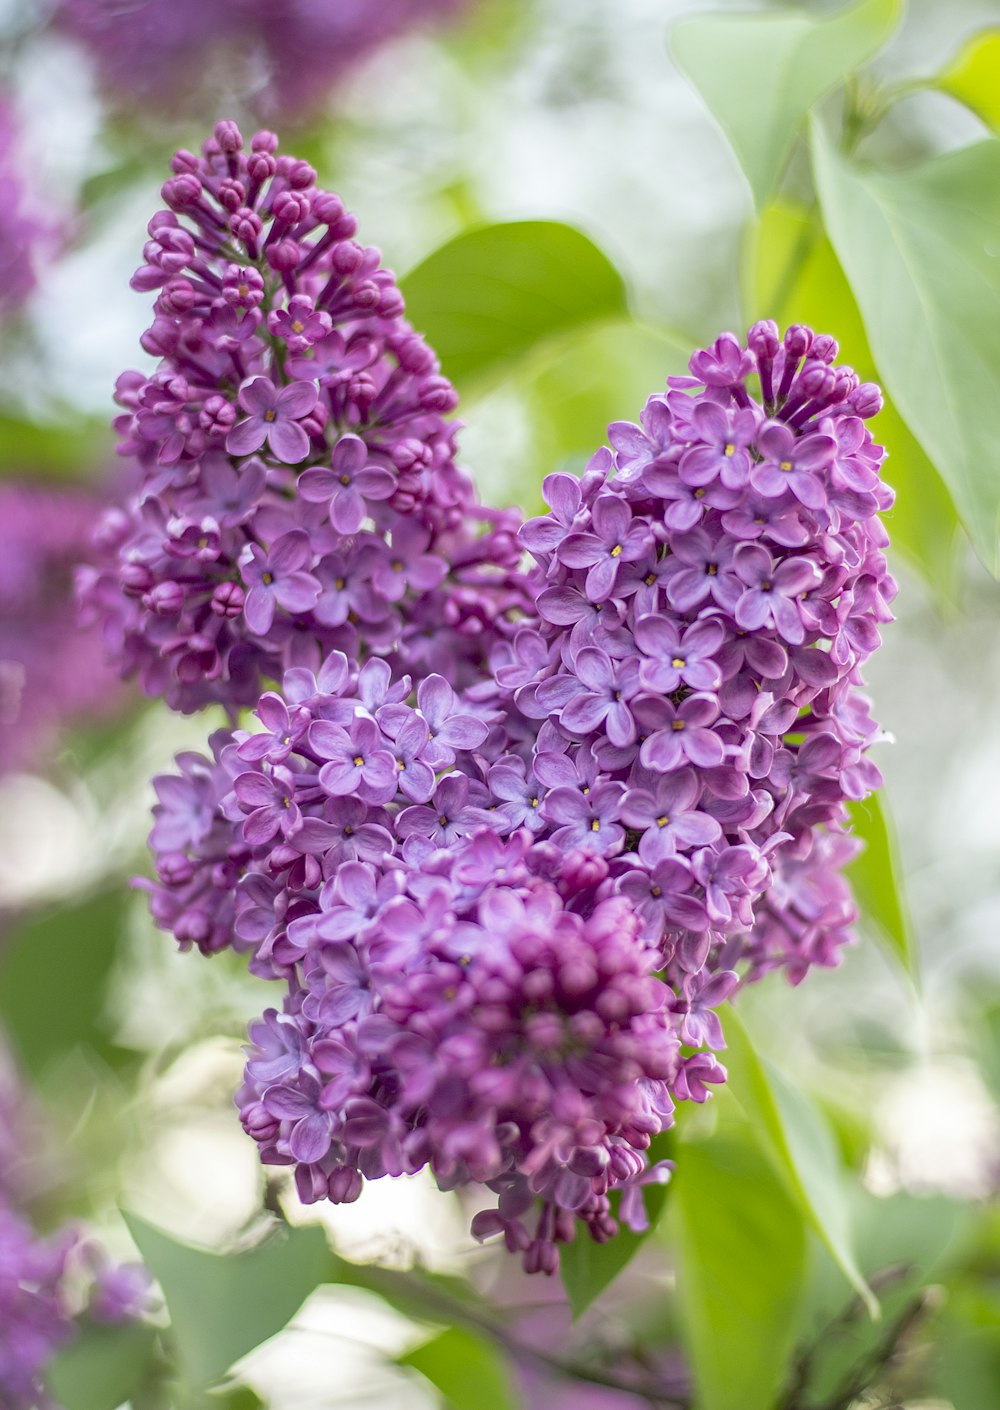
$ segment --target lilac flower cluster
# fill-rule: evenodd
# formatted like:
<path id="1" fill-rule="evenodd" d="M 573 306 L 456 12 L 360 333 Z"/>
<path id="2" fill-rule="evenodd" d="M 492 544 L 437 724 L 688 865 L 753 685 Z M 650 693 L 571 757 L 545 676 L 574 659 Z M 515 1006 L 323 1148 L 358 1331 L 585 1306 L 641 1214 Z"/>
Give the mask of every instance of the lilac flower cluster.
<path id="1" fill-rule="evenodd" d="M 28 1194 L 28 1171 L 37 1152 L 31 1149 L 34 1121 L 27 1097 L 0 1035 L 0 1404 L 7 1410 L 58 1410 L 46 1389 L 45 1374 L 57 1352 L 76 1335 L 81 1314 L 102 1323 L 120 1323 L 141 1317 L 148 1299 L 150 1278 L 141 1265 L 112 1265 L 103 1249 L 74 1226 L 65 1226 L 48 1239 L 39 1235 L 19 1207 Z"/>
<path id="2" fill-rule="evenodd" d="M 556 1242 L 571 1239 L 578 1219 L 600 1240 L 615 1232 L 607 1191 L 623 1192 L 622 1216 L 642 1224 L 641 1183 L 666 1177 L 663 1164 L 647 1170 L 646 1148 L 673 1112 L 670 1092 L 715 1079 L 702 1062 L 682 1059 L 673 992 L 653 976 L 663 960 L 627 897 L 600 893 L 610 869 L 597 855 L 536 840 L 498 796 L 510 765 L 504 724 L 477 711 L 436 674 L 413 686 L 374 657 L 358 670 L 334 652 L 317 678 L 295 669 L 258 706 L 263 731 L 220 732 L 214 738 L 215 763 L 183 756 L 180 775 L 160 778 L 153 839 L 162 882 L 152 888 L 154 916 L 183 942 L 211 950 L 229 942 L 249 953 L 252 972 L 288 983 L 284 1013 L 271 1010 L 251 1031 L 254 1045 L 239 1100 L 243 1122 L 269 1164 L 294 1164 L 302 1199 L 354 1200 L 366 1179 L 430 1167 L 443 1189 L 475 1181 L 495 1191 L 499 1208 L 476 1217 L 476 1235 L 502 1233 L 530 1271 L 557 1267 Z M 698 1002 L 693 999 L 688 1034 L 700 1044 Z"/>
<path id="3" fill-rule="evenodd" d="M 44 1387 L 44 1372 L 59 1349 L 74 1337 L 74 1324 L 65 1288 L 69 1259 L 76 1242 L 75 1233 L 65 1231 L 50 1241 L 40 1240 L 31 1227 L 10 1209 L 0 1204 L 0 1399 L 11 1410 L 47 1410 L 53 1404 Z"/>
<path id="4" fill-rule="evenodd" d="M 114 1265 L 94 1242 L 85 1242 L 79 1230 L 67 1225 L 49 1238 L 42 1238 L 27 1220 L 11 1206 L 0 1200 L 0 1402 L 6 1410 L 59 1410 L 46 1389 L 46 1373 L 57 1353 L 78 1334 L 81 1316 L 106 1324 L 118 1324 L 140 1318 L 148 1300 L 150 1278 L 139 1264 Z"/>
<path id="5" fill-rule="evenodd" d="M 214 0 L 210 5 L 194 0 L 134 0 L 126 7 L 109 0 L 61 0 L 56 11 L 58 25 L 87 45 L 105 86 L 117 96 L 174 111 L 190 110 L 200 91 L 218 91 L 221 83 L 237 88 L 242 98 L 264 114 L 302 115 L 319 105 L 329 91 L 375 50 L 415 26 L 453 17 L 465 0 L 384 0 L 376 6 L 361 0 Z"/>
<path id="6" fill-rule="evenodd" d="M 143 282 L 170 287 L 161 252 L 180 238 L 182 313 L 155 323 L 172 344 L 160 374 L 128 383 L 134 409 L 121 425 L 146 469 L 119 580 L 133 608 L 124 651 L 175 704 L 255 699 L 258 728 L 217 731 L 209 758 L 187 753 L 155 786 L 153 916 L 186 947 L 245 951 L 254 974 L 285 984 L 284 1003 L 256 1024 L 238 1106 L 267 1163 L 293 1166 L 302 1199 L 355 1200 L 365 1179 L 429 1168 L 442 1188 L 477 1183 L 497 1199 L 472 1225 L 480 1238 L 499 1233 L 530 1269 L 551 1272 L 581 1223 L 596 1240 L 644 1223 L 642 1186 L 669 1173 L 649 1152 L 679 1101 L 703 1101 L 724 1077 L 717 1007 L 742 983 L 781 965 L 794 982 L 813 964 L 835 964 L 855 911 L 838 869 L 853 850 L 844 807 L 880 782 L 866 749 L 879 736 L 858 685 L 894 593 L 877 514 L 892 503 L 865 420 L 879 408 L 879 392 L 836 363 L 836 343 L 803 328 L 756 324 L 745 345 L 726 333 L 646 405 L 640 425 L 618 423 L 581 478 L 552 474 L 544 486 L 551 512 L 519 530 L 534 566 L 517 565 L 510 518 L 484 518 L 451 459 L 451 432 L 437 410 L 413 411 L 421 382 L 386 354 L 400 313 L 365 316 L 336 271 L 313 283 L 313 267 L 348 239 L 307 217 L 266 237 L 263 258 L 220 273 L 227 182 L 258 195 L 236 134 L 222 123 L 204 158 L 179 162 L 199 242 L 158 217 Z M 388 432 L 315 370 L 320 353 L 278 352 L 294 323 L 296 338 L 378 345 L 383 407 L 405 407 L 407 445 L 431 447 L 404 472 Z M 232 308 L 210 280 L 256 288 L 267 288 L 267 337 L 259 322 L 201 385 L 213 416 L 192 415 L 191 339 L 206 368 L 206 325 Z M 335 624 L 316 607 L 333 573 L 348 581 L 351 563 L 365 592 Z M 229 522 L 204 502 L 211 476 L 240 509 Z M 261 209 L 278 209 L 289 162 L 277 166 Z M 309 321 L 334 309 L 348 309 L 338 331 Z M 407 566 L 436 562 L 425 580 Z M 170 414 L 163 396 L 182 377 Z"/>
<path id="7" fill-rule="evenodd" d="M 277 154 L 274 134 L 259 131 L 246 149 L 235 123 L 221 122 L 200 157 L 178 151 L 163 195 L 171 209 L 155 215 L 134 288 L 157 291 L 156 315 L 142 345 L 161 360 L 152 376 L 126 372 L 118 383 L 120 450 L 137 461 L 139 486 L 125 510 L 109 511 L 102 533 L 118 554 L 118 572 L 90 575 L 83 583 L 83 601 L 104 620 L 106 636 L 125 674 L 138 674 L 146 691 L 187 712 L 217 700 L 233 711 L 256 703 L 265 684 L 293 665 L 316 670 L 329 651 L 375 650 L 406 672 L 448 668 L 459 686 L 481 674 L 502 613 L 524 601 L 517 568 L 516 516 L 476 508 L 469 479 L 454 464 L 455 425 L 444 419 L 457 400 L 428 346 L 405 322 L 400 292 L 376 250 L 355 241 L 356 222 L 336 196 L 318 189 L 309 164 Z"/>
<path id="8" fill-rule="evenodd" d="M 880 736 L 858 684 L 896 591 L 883 554 L 887 536 L 877 516 L 893 502 L 878 472 L 884 453 L 863 424 L 882 405 L 879 390 L 836 362 L 834 339 L 795 325 L 781 338 L 772 322 L 752 327 L 745 346 L 729 333 L 691 359 L 690 376 L 669 378 L 667 393 L 649 398 L 639 425 L 617 423 L 581 478 L 551 475 L 543 486 L 552 512 L 525 525 L 521 536 L 545 576 L 537 618 L 495 652 L 497 684 L 510 689 L 516 711 L 562 737 L 558 767 L 537 744 L 528 771 L 543 820 L 562 823 L 556 839 L 620 855 L 616 886 L 642 914 L 648 935 L 666 946 L 668 973 L 685 1000 L 707 975 L 742 964 L 751 979 L 782 963 L 795 981 L 813 964 L 834 964 L 856 913 L 839 869 L 856 848 L 847 833 L 845 803 L 866 796 L 882 779 L 865 751 Z"/>
<path id="9" fill-rule="evenodd" d="M 121 705 L 122 690 L 112 669 L 103 661 L 99 632 L 81 629 L 73 608 L 73 573 L 78 560 L 86 551 L 102 508 L 97 498 L 86 493 L 22 480 L 0 484 L 0 520 L 4 527 L 5 548 L 0 567 L 0 774 L 19 767 L 43 767 L 61 725 L 106 717 Z"/>

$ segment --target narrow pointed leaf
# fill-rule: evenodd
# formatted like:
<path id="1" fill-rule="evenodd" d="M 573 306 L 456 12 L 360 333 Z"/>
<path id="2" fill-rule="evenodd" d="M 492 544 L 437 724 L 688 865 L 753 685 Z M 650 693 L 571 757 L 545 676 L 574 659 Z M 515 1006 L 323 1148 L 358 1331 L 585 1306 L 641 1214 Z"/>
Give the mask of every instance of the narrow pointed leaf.
<path id="1" fill-rule="evenodd" d="M 798 322 L 835 336 L 840 346 L 840 359 L 853 367 L 863 381 L 882 382 L 868 342 L 858 306 L 835 253 L 817 217 L 787 204 L 772 204 L 759 220 L 749 251 L 748 288 L 748 323 L 758 318 L 774 318 L 782 327 Z M 959 519 L 949 490 L 900 415 L 888 393 L 882 411 L 869 425 L 872 433 L 889 451 L 883 475 L 896 492 L 896 503 L 883 518 L 891 538 L 890 551 L 902 554 L 934 588 L 943 602 L 954 602 Z"/>
<path id="2" fill-rule="evenodd" d="M 954 60 L 934 81 L 937 87 L 957 98 L 973 111 L 989 126 L 1000 132 L 1000 28 L 993 27 L 975 35 L 968 40 Z"/>
<path id="3" fill-rule="evenodd" d="M 895 404 L 947 484 L 979 555 L 995 575 L 1000 569 L 997 534 L 1000 482 L 995 468 L 996 448 L 1000 443 L 1000 139 L 988 139 L 900 173 L 880 174 L 857 166 L 839 155 L 818 124 L 813 125 L 813 162 L 826 228 L 856 297 L 876 363 Z"/>
<path id="4" fill-rule="evenodd" d="M 483 1334 L 459 1327 L 452 1327 L 400 1358 L 400 1363 L 415 1368 L 441 1392 L 451 1410 L 516 1410 L 520 1402 L 504 1359 L 497 1346 Z"/>
<path id="5" fill-rule="evenodd" d="M 465 232 L 435 251 L 401 282 L 409 319 L 437 351 L 445 374 L 462 390 L 531 352 L 547 339 L 626 312 L 624 281 L 604 254 L 581 231 L 559 222 L 527 221 L 484 226 Z"/>
<path id="6" fill-rule="evenodd" d="M 140 1324 L 109 1326 L 92 1324 L 84 1327 L 79 1336 L 57 1355 L 47 1374 L 48 1384 L 63 1410 L 115 1410 L 135 1393 L 146 1378 L 156 1335 L 153 1328 Z"/>
<path id="7" fill-rule="evenodd" d="M 731 142 L 749 183 L 758 209 L 762 209 L 774 192 L 806 114 L 818 100 L 844 82 L 845 77 L 875 56 L 893 33 L 901 14 L 901 0 L 864 0 L 823 20 L 792 11 L 765 15 L 731 14 L 701 16 L 677 23 L 671 34 L 671 48 L 676 62 L 694 84 Z"/>
<path id="8" fill-rule="evenodd" d="M 793 1088 L 759 1058 L 743 1025 L 732 1008 L 728 1008 L 723 1020 L 727 1046 L 725 1057 L 729 1089 L 747 1117 L 764 1152 L 791 1195 L 829 1249 L 842 1272 L 867 1305 L 872 1316 L 878 1316 L 878 1304 L 859 1267 L 854 1247 L 837 1151 L 825 1120 L 804 1095 Z"/>
<path id="9" fill-rule="evenodd" d="M 678 1297 L 683 1335 L 695 1380 L 698 1410 L 772 1410 L 779 1387 L 785 1379 L 794 1338 L 806 1267 L 806 1230 L 800 1208 L 759 1147 L 747 1122 L 702 1142 L 680 1145 L 669 1224 L 679 1253 Z"/>
<path id="10" fill-rule="evenodd" d="M 910 917 L 901 885 L 895 839 L 883 803 L 874 795 L 864 801 L 850 805 L 853 832 L 864 840 L 865 848 L 849 865 L 847 873 L 862 913 L 862 923 L 871 927 L 876 936 L 912 977 L 917 978 L 917 960 Z"/>

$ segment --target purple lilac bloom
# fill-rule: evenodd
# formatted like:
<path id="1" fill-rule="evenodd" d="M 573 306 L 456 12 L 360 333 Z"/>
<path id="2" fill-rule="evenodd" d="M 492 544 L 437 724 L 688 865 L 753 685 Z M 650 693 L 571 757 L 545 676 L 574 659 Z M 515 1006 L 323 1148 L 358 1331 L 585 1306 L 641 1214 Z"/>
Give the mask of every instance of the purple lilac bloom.
<path id="1" fill-rule="evenodd" d="M 314 669 L 334 649 L 356 655 L 373 647 L 394 666 L 419 678 L 436 670 L 428 656 L 449 662 L 449 679 L 456 688 L 483 677 L 491 651 L 531 609 L 534 592 L 518 566 L 517 513 L 477 507 L 470 479 L 455 463 L 454 393 L 429 346 L 405 322 L 402 296 L 376 249 L 358 243 L 355 220 L 336 195 L 320 189 L 308 163 L 279 153 L 274 133 L 258 131 L 246 145 L 234 122 L 220 122 L 200 154 L 178 151 L 161 192 L 168 208 L 154 215 L 133 288 L 155 295 L 154 320 L 141 345 L 160 362 L 151 376 L 127 372 L 117 382 L 119 451 L 132 463 L 135 491 L 124 508 L 111 509 L 101 533 L 118 566 L 81 574 L 80 596 L 123 676 L 138 675 L 144 690 L 187 712 L 218 701 L 232 712 L 255 705 L 264 686 L 292 667 Z"/>
<path id="2" fill-rule="evenodd" d="M 79 1236 L 68 1230 L 50 1241 L 41 1240 L 29 1224 L 11 1209 L 0 1204 L 0 1403 L 12 1410 L 37 1410 L 55 1406 L 44 1385 L 44 1372 L 62 1346 L 72 1340 L 76 1330 L 71 1311 L 66 1281 L 69 1259 Z"/>
<path id="3" fill-rule="evenodd" d="M 4 531 L 4 549 L 0 562 L 0 771 L 44 767 L 58 741 L 60 729 L 70 724 L 105 719 L 123 706 L 123 693 L 111 670 L 103 664 L 100 637 L 95 625 L 78 625 L 73 600 L 73 573 L 100 515 L 100 502 L 85 493 L 23 480 L 0 485 L 0 518 Z"/>
<path id="4" fill-rule="evenodd" d="M 299 481 L 286 464 L 267 464 L 284 493 L 261 505 L 243 584 L 273 601 L 268 661 L 285 665 L 281 688 L 255 696 L 264 734 L 220 730 L 206 759 L 183 755 L 172 781 L 161 779 L 152 837 L 159 879 L 148 886 L 157 923 L 207 954 L 228 944 L 248 954 L 252 973 L 285 985 L 283 1006 L 257 1025 L 238 1106 L 265 1163 L 292 1165 L 302 1199 L 355 1200 L 365 1180 L 430 1168 L 441 1187 L 484 1184 L 497 1199 L 473 1221 L 477 1237 L 499 1235 L 530 1271 L 554 1272 L 559 1248 L 583 1228 L 598 1241 L 616 1232 L 608 1194 L 619 1192 L 618 1219 L 643 1228 L 642 1187 L 662 1174 L 645 1153 L 651 1137 L 670 1126 L 677 1101 L 704 1101 L 726 1073 L 713 1054 L 725 1041 L 715 1009 L 740 985 L 779 967 L 796 983 L 813 964 L 835 964 L 855 914 L 840 868 L 852 853 L 845 806 L 879 782 L 866 750 L 880 737 L 858 686 L 894 594 L 877 513 L 893 500 L 877 473 L 883 456 L 864 424 L 879 400 L 846 369 L 830 369 L 831 341 L 759 324 L 744 343 L 726 333 L 650 404 L 640 429 L 620 424 L 578 482 L 559 474 L 546 481 L 554 512 L 526 524 L 521 540 L 538 566 L 519 572 L 511 520 L 492 521 L 505 557 L 489 574 L 460 478 L 445 476 L 456 498 L 439 498 L 415 436 L 391 453 L 355 419 L 347 432 L 333 401 L 302 419 L 317 451 Z M 283 573 L 312 575 L 325 606 L 288 608 L 278 595 Z M 377 527 L 344 536 L 332 508 L 339 482 Z M 357 375 L 329 376 L 327 364 L 372 327 L 362 317 L 317 364 L 320 396 Z M 400 478 L 396 495 L 368 494 L 360 480 L 371 466 Z M 151 261 L 176 258 L 179 236 L 156 228 Z M 177 388 L 155 383 L 156 416 L 176 416 Z M 245 670 L 246 635 L 214 647 Z M 241 169 L 237 139 L 220 124 L 218 150 Z M 173 472 L 157 460 L 157 496 L 172 494 Z M 229 165 L 205 159 L 221 192 Z M 289 203 L 289 228 L 301 229 L 305 209 Z M 413 562 L 401 593 L 395 555 Z M 252 687 L 268 669 L 259 657 L 247 672 Z M 679 502 L 697 506 L 697 518 L 670 515 Z"/>
<path id="5" fill-rule="evenodd" d="M 160 110 L 189 113 L 217 89 L 222 74 L 227 87 L 239 92 L 265 116 L 283 113 L 300 118 L 318 106 L 332 89 L 372 53 L 401 34 L 420 25 L 450 19 L 461 10 L 464 0 L 385 0 L 377 6 L 345 0 L 214 0 L 210 6 L 190 0 L 133 0 L 126 8 L 110 0 L 60 0 L 55 10 L 58 25 L 87 46 L 107 90 L 121 100 L 151 105 Z"/>
<path id="6" fill-rule="evenodd" d="M 26 192 L 30 189 L 20 166 L 18 152 L 18 127 L 10 102 L 0 93 L 0 208 L 4 213 L 0 225 L 0 318 L 7 319 L 18 311 L 36 286 L 39 257 L 45 255 L 53 243 L 53 231 L 36 215 L 29 213 L 25 201 Z"/>
<path id="7" fill-rule="evenodd" d="M 146 1270 L 137 1265 L 114 1265 L 96 1240 L 84 1240 L 82 1230 L 68 1224 L 46 1238 L 36 1231 L 26 1211 L 27 1200 L 38 1191 L 38 1167 L 44 1163 L 47 1132 L 31 1105 L 12 1060 L 8 1058 L 0 1033 L 0 1404 L 7 1410 L 59 1410 L 47 1389 L 46 1372 L 58 1352 L 76 1336 L 83 1317 L 105 1322 L 134 1321 L 146 1310 L 150 1281 Z"/>

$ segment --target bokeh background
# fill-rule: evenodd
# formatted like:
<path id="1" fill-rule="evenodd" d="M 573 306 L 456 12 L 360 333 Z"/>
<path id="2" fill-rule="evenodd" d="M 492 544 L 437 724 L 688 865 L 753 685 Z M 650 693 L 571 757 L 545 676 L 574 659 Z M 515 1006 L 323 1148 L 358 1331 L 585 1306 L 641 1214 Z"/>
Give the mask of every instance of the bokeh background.
<path id="1" fill-rule="evenodd" d="M 32 1218 L 43 1231 L 82 1218 L 118 1257 L 136 1257 L 122 1208 L 187 1244 L 230 1251 L 257 1228 L 265 1192 L 292 1224 L 321 1218 L 349 1266 L 429 1270 L 472 1282 L 493 1332 L 462 1316 L 452 1283 L 433 1307 L 410 1285 L 352 1274 L 313 1293 L 284 1330 L 235 1365 L 230 1392 L 204 1403 L 314 1410 L 329 1407 L 623 1406 L 659 1402 L 613 1389 L 653 1376 L 687 1396 L 692 1359 L 702 1410 L 726 1410 L 726 1392 L 697 1370 L 706 1356 L 740 1359 L 767 1330 L 737 1296 L 762 1276 L 763 1245 L 703 1299 L 700 1316 L 718 1312 L 714 1343 L 692 1325 L 676 1251 L 687 1236 L 670 1211 L 629 1268 L 573 1325 L 560 1286 L 527 1285 L 498 1255 L 471 1245 L 465 1208 L 421 1177 L 370 1184 L 357 1206 L 308 1213 L 265 1181 L 233 1108 L 245 1025 L 263 1001 L 232 955 L 199 962 L 154 930 L 129 878 L 144 871 L 152 776 L 207 736 L 206 718 L 179 719 L 101 671 L 99 641 L 76 628 L 69 609 L 73 562 L 86 555 L 92 502 L 116 493 L 110 393 L 122 368 L 150 365 L 139 346 L 149 300 L 127 288 L 172 150 L 198 144 L 218 117 L 267 121 L 350 207 L 421 305 L 420 266 L 449 241 L 483 225 L 522 220 L 564 221 L 587 234 L 625 278 L 629 308 L 588 317 L 460 377 L 463 454 L 486 500 L 537 510 L 543 473 L 580 466 L 608 420 L 630 419 L 697 346 L 758 316 L 822 321 L 860 368 L 893 316 L 844 279 L 842 240 L 827 244 L 804 137 L 798 135 L 780 181 L 758 207 L 724 130 L 667 47 L 671 27 L 684 18 L 748 7 L 627 0 L 463 0 L 426 23 L 417 5 L 398 34 L 345 40 L 281 57 L 234 6 L 159 6 L 133 52 L 124 37 L 142 5 L 9 3 L 0 11 L 0 275 L 0 724 L 0 1014 L 29 1132 L 12 1155 Z M 843 1209 L 866 1273 L 886 1279 L 885 1318 L 871 1324 L 814 1232 L 810 1284 L 790 1309 L 796 1327 L 781 1385 L 760 1405 L 981 1410 L 1000 1403 L 1000 759 L 1000 593 L 982 544 L 995 544 L 1000 458 L 978 465 L 979 509 L 953 508 L 951 466 L 893 411 L 882 422 L 902 541 L 890 553 L 900 597 L 867 685 L 891 740 L 876 750 L 887 788 L 856 882 L 866 914 L 840 968 L 747 991 L 737 1008 L 755 1049 L 791 1077 L 825 1125 L 803 1154 L 831 1150 L 829 1206 Z M 902 170 L 991 137 L 1000 62 L 986 40 L 963 102 L 924 85 L 1000 23 L 997 4 L 916 0 L 850 92 L 859 108 L 892 85 L 908 84 L 860 153 L 885 171 Z M 739 1258 L 740 1205 L 758 1178 L 750 1156 L 721 1190 L 717 1221 Z M 170 1332 L 131 1405 L 171 1404 Z M 1000 389 L 1000 320 L 992 337 L 970 327 L 969 351 Z M 92 1373 L 80 1363 L 58 1383 L 67 1410 L 101 1401 L 72 1398 Z M 832 1364 L 807 1363 L 809 1392 L 790 1399 L 803 1357 L 822 1341 Z M 582 1380 L 543 1368 L 531 1348 L 555 1349 Z M 982 248 L 1000 257 L 1000 183 Z M 1000 318 L 997 277 L 983 285 L 982 319 Z M 917 1310 L 888 1351 L 879 1339 L 909 1307 Z M 842 92 L 820 103 L 821 121 L 840 121 Z M 837 7 L 798 5 L 794 15 L 820 21 Z M 951 392 L 929 377 L 920 394 L 930 402 Z M 843 1391 L 868 1357 L 869 1381 Z M 103 8 L 120 27 L 93 28 Z"/>

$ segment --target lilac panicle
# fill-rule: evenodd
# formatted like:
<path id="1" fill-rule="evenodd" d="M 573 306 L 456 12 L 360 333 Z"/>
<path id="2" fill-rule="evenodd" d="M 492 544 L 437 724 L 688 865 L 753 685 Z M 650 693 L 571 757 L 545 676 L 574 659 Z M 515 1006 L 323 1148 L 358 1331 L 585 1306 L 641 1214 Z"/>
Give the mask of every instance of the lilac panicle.
<path id="1" fill-rule="evenodd" d="M 355 1200 L 367 1179 L 429 1168 L 442 1188 L 478 1183 L 496 1197 L 472 1225 L 477 1237 L 499 1235 L 530 1271 L 550 1272 L 581 1225 L 598 1241 L 645 1222 L 641 1189 L 669 1172 L 649 1151 L 680 1101 L 704 1101 L 725 1077 L 718 1007 L 743 984 L 779 967 L 795 983 L 815 964 L 836 964 L 855 914 L 840 868 L 853 852 L 845 808 L 880 782 L 866 751 L 880 736 L 859 686 L 894 594 L 879 515 L 893 500 L 879 473 L 884 453 L 865 426 L 879 396 L 836 362 L 832 339 L 760 323 L 743 342 L 726 333 L 646 405 L 639 425 L 618 422 L 579 480 L 560 473 L 544 481 L 551 512 L 524 525 L 519 538 L 535 564 L 515 565 L 508 520 L 477 535 L 472 500 L 452 464 L 450 432 L 435 414 L 417 420 L 434 452 L 399 499 L 399 465 L 362 415 L 325 437 L 337 406 L 312 364 L 385 334 L 356 311 L 330 333 L 309 319 L 342 306 L 321 293 L 268 321 L 314 348 L 230 374 L 229 412 L 215 412 L 228 516 L 244 546 L 225 548 L 228 591 L 242 592 L 195 691 L 234 704 L 254 694 L 258 728 L 218 730 L 209 757 L 181 755 L 177 773 L 155 780 L 153 916 L 186 947 L 243 951 L 254 974 L 284 984 L 283 1002 L 252 1027 L 240 1117 L 268 1163 L 292 1167 L 301 1199 Z M 193 373 L 176 362 L 148 407 L 137 382 L 128 436 L 152 433 L 144 514 L 151 555 L 123 559 L 123 567 L 165 565 L 153 587 L 125 574 L 145 612 L 175 613 L 177 591 L 208 598 L 225 516 L 204 502 L 204 449 L 186 405 Z M 185 209 L 199 212 L 199 251 L 179 250 L 194 288 L 217 246 L 209 199 L 242 174 L 240 144 L 223 123 L 205 159 L 183 161 Z M 251 314 L 267 287 L 282 306 L 292 255 L 222 279 Z M 313 232 L 298 202 L 294 232 L 265 237 L 264 251 Z M 197 486 L 186 521 L 176 527 L 178 486 Z M 385 374 L 408 406 L 402 365 Z M 188 705 L 176 671 L 167 698 Z M 253 504 L 235 483 L 250 474 Z M 240 217 L 258 244 L 263 227 Z"/>
<path id="2" fill-rule="evenodd" d="M 117 550 L 118 570 L 90 574 L 83 583 L 83 604 L 103 622 L 106 640 L 123 674 L 138 674 L 145 691 L 186 712 L 219 701 L 233 711 L 255 704 L 265 685 L 293 666 L 316 670 L 331 650 L 378 653 L 405 673 L 447 661 L 458 686 L 484 675 L 489 651 L 510 610 L 528 606 L 516 570 L 518 515 L 477 508 L 469 479 L 454 463 L 455 395 L 427 345 L 405 322 L 400 290 L 375 249 L 357 243 L 356 222 L 336 196 L 320 189 L 309 164 L 278 153 L 275 135 L 258 131 L 247 148 L 235 123 L 220 122 L 200 155 L 179 151 L 162 192 L 169 208 L 154 216 L 134 289 L 156 293 L 154 320 L 142 343 L 160 362 L 151 376 L 127 372 L 118 381 L 120 451 L 136 464 L 137 487 L 125 510 L 113 510 L 104 531 Z"/>

